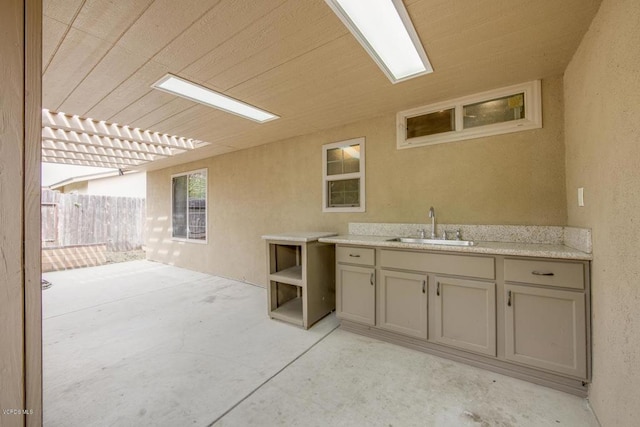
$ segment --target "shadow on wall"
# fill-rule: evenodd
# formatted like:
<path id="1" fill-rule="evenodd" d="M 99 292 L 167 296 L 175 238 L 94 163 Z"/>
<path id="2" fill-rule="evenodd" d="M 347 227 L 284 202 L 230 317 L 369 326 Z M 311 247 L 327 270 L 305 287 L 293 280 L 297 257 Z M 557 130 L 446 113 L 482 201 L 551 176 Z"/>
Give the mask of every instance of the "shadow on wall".
<path id="1" fill-rule="evenodd" d="M 171 225 L 168 216 L 157 216 L 159 217 L 146 216 L 146 228 L 147 243 L 146 256 L 149 260 L 161 262 L 170 265 L 176 265 L 175 258 L 179 257 L 181 253 L 180 247 L 186 243 L 171 239 Z"/>
<path id="2" fill-rule="evenodd" d="M 42 272 L 47 272 L 86 267 L 93 266 L 104 265 L 107 261 L 107 244 L 95 244 L 91 245 L 76 246 L 53 248 L 42 248 Z"/>

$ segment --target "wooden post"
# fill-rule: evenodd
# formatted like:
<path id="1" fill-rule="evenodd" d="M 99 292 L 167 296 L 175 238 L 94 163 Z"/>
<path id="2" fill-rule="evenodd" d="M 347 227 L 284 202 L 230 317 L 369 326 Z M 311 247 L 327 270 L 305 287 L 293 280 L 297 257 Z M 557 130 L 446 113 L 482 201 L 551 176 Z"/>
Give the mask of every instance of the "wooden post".
<path id="1" fill-rule="evenodd" d="M 34 412 L 26 416 L 26 427 L 40 427 L 43 422 L 42 399 L 42 315 L 41 254 L 41 150 L 42 118 L 42 0 L 25 0 L 25 133 L 24 208 L 24 238 L 25 242 L 24 257 L 25 309 L 25 352 L 26 408 Z"/>
<path id="2" fill-rule="evenodd" d="M 42 0 L 3 0 L 0 4 L 0 77 L 0 143 L 0 336 L 2 342 L 0 346 L 0 426 L 42 426 L 41 292 L 40 251 L 40 145 L 41 136 L 41 38 Z"/>

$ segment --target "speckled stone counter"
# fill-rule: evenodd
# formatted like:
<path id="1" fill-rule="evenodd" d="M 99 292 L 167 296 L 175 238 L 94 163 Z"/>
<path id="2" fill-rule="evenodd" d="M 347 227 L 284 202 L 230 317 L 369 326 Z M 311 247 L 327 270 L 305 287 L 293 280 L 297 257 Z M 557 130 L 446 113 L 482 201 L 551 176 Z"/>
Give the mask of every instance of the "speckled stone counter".
<path id="1" fill-rule="evenodd" d="M 591 260 L 593 255 L 561 244 L 555 244 L 500 242 L 489 242 L 479 241 L 473 246 L 454 246 L 432 245 L 416 243 L 405 243 L 391 240 L 398 236 L 340 235 L 336 236 L 319 238 L 319 242 L 338 244 L 407 249 L 418 249 L 431 251 L 475 253 L 498 255 L 538 257 L 563 259 L 586 260 Z"/>

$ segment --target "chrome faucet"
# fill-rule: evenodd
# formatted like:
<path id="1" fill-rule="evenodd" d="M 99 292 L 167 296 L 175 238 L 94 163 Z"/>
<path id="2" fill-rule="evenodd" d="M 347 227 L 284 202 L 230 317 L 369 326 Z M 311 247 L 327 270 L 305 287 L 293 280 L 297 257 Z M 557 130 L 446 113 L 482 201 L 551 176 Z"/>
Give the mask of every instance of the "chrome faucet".
<path id="1" fill-rule="evenodd" d="M 431 218 L 432 227 L 431 230 L 431 239 L 436 239 L 435 221 L 436 219 L 435 211 L 433 207 L 430 207 L 429 212 L 429 218 Z"/>

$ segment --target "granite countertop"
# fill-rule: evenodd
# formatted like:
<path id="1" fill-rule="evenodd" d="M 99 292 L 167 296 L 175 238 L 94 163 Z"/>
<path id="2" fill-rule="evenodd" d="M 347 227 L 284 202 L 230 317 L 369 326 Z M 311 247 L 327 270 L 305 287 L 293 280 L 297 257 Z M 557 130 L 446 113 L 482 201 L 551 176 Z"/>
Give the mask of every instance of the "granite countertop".
<path id="1" fill-rule="evenodd" d="M 419 249 L 432 251 L 474 253 L 497 255 L 523 256 L 581 260 L 592 260 L 591 254 L 560 244 L 517 243 L 505 242 L 490 242 L 478 241 L 475 246 L 449 246 L 412 243 L 406 243 L 388 240 L 397 238 L 393 236 L 342 235 L 319 238 L 320 242 L 328 243 L 354 245 L 382 247 L 386 248 Z"/>
<path id="2" fill-rule="evenodd" d="M 263 235 L 261 239 L 268 240 L 288 241 L 295 242 L 311 242 L 319 240 L 320 238 L 324 238 L 337 235 L 337 232 L 311 232 L 302 231 L 298 232 L 289 232 Z"/>

